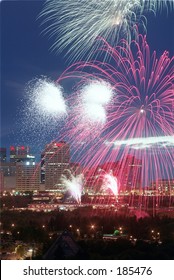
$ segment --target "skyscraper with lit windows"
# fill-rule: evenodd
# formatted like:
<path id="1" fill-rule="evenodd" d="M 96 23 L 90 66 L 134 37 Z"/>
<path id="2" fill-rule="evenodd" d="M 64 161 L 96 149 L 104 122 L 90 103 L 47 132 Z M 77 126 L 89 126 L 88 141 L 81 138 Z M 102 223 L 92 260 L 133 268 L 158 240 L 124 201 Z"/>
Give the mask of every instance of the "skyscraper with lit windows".
<path id="1" fill-rule="evenodd" d="M 69 144 L 63 141 L 59 141 L 61 142 L 53 142 L 47 145 L 46 144 L 45 151 L 41 154 L 44 154 L 44 157 L 42 157 L 42 160 L 45 167 L 45 189 L 48 190 L 53 190 L 64 191 L 64 186 L 63 186 L 61 178 L 64 173 L 68 168 L 69 170 L 70 162 L 70 149 Z"/>
<path id="2" fill-rule="evenodd" d="M 40 184 L 40 166 L 35 165 L 35 162 L 17 162 L 16 165 L 16 191 L 26 192 L 27 191 L 34 191 L 39 190 Z"/>
<path id="3" fill-rule="evenodd" d="M 30 148 L 27 146 L 10 146 L 10 162 L 35 162 L 35 157 L 31 155 L 30 154 Z"/>

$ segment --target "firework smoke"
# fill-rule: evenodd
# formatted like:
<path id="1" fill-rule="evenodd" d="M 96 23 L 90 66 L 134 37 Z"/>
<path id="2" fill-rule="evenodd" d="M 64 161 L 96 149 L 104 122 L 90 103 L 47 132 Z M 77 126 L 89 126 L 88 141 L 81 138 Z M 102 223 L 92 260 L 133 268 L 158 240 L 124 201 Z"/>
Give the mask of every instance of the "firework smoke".
<path id="1" fill-rule="evenodd" d="M 112 143 L 113 142 L 107 143 L 106 141 L 106 144 L 114 144 L 115 147 L 118 147 L 122 145 L 129 146 L 130 146 L 134 149 L 137 149 L 150 148 L 153 146 L 158 145 L 162 147 L 168 147 L 166 146 L 174 147 L 174 136 L 164 136 L 162 137 L 153 137 L 139 138 L 135 138 L 124 140 L 116 141 Z"/>

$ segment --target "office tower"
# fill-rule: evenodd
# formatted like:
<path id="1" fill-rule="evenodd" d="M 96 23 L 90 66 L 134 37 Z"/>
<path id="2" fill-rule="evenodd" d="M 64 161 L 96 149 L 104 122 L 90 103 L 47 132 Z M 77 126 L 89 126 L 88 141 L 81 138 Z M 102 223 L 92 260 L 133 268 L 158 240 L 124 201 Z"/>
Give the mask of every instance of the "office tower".
<path id="1" fill-rule="evenodd" d="M 71 162 L 70 165 L 70 170 L 73 175 L 78 175 L 82 173 L 82 168 L 80 164 L 75 162 Z"/>
<path id="2" fill-rule="evenodd" d="M 53 142 L 47 145 L 46 144 L 45 150 L 43 153 L 45 156 L 41 159 L 44 160 L 45 170 L 45 189 L 48 190 L 53 190 L 64 191 L 64 186 L 62 182 L 62 176 L 67 169 L 69 170 L 70 153 L 70 149 L 69 145 L 65 142 L 61 141 L 62 142 Z"/>
<path id="3" fill-rule="evenodd" d="M 6 162 L 7 153 L 6 148 L 0 148 L 0 162 Z"/>
<path id="4" fill-rule="evenodd" d="M 40 166 L 36 166 L 34 162 L 17 162 L 16 165 L 16 190 L 19 191 L 32 191 L 39 190 L 40 184 Z"/>
<path id="5" fill-rule="evenodd" d="M 84 172 L 85 180 L 85 191 L 86 189 L 89 194 L 95 194 L 99 195 L 108 194 L 112 194 L 112 192 L 106 186 L 106 175 L 110 175 L 116 178 L 117 180 L 119 168 L 119 162 L 105 162 L 105 163 L 95 166 L 89 168 L 85 168 Z"/>
<path id="6" fill-rule="evenodd" d="M 152 192 L 150 193 L 154 195 L 169 196 L 173 196 L 174 194 L 174 179 L 158 179 L 155 181 L 151 182 L 151 184 L 149 188 L 148 189 L 149 192 Z"/>
<path id="7" fill-rule="evenodd" d="M 28 146 L 10 146 L 10 162 L 35 162 L 35 157 L 29 154 L 30 150 Z"/>
<path id="8" fill-rule="evenodd" d="M 16 163 L 14 162 L 2 162 L 0 165 L 0 170 L 3 174 L 4 178 L 4 190 L 6 191 L 11 190 L 16 188 Z"/>
<path id="9" fill-rule="evenodd" d="M 120 185 L 120 189 L 123 191 L 129 191 L 141 188 L 142 186 L 141 187 L 142 164 L 141 160 L 138 159 L 131 155 L 129 155 L 120 160 L 120 166 L 118 174 L 119 183 Z"/>

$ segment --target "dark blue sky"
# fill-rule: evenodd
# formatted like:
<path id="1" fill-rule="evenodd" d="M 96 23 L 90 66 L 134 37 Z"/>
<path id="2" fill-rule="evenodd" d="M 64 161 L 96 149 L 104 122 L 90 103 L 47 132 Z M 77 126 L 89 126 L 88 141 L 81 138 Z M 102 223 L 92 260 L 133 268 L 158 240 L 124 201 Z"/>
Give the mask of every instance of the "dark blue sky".
<path id="1" fill-rule="evenodd" d="M 0 145 L 8 147 L 11 145 L 25 145 L 25 143 L 19 143 L 21 128 L 19 127 L 20 109 L 24 105 L 22 100 L 25 93 L 24 88 L 27 82 L 34 78 L 43 75 L 50 77 L 52 80 L 56 79 L 59 75 L 68 65 L 62 54 L 58 56 L 48 50 L 50 49 L 51 43 L 46 36 L 42 36 L 41 34 L 40 22 L 36 20 L 36 19 L 42 8 L 43 1 L 2 1 L 0 5 L 1 7 L 1 91 L 1 134 Z M 156 15 L 158 16 L 148 15 L 147 36 L 151 51 L 155 49 L 159 57 L 165 49 L 170 52 L 170 56 L 174 56 L 174 11 L 169 11 L 168 16 L 166 11 L 162 11 Z M 33 143 L 27 143 L 32 147 Z M 45 143 L 47 143 L 47 139 L 45 139 Z"/>

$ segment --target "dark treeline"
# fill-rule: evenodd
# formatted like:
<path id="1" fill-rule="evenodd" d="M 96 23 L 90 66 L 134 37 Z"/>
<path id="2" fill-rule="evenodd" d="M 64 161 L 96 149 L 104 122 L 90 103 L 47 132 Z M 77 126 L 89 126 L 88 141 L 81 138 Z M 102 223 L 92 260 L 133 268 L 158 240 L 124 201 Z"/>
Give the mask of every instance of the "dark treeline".
<path id="1" fill-rule="evenodd" d="M 71 229 L 72 233 L 76 234 L 77 227 L 80 231 L 80 236 L 91 232 L 91 225 L 95 225 L 93 230 L 96 234 L 97 232 L 108 233 L 113 233 L 115 229 L 122 227 L 124 234 L 131 235 L 136 238 L 141 239 L 151 239 L 151 231 L 160 232 L 160 238 L 163 240 L 174 240 L 174 219 L 165 216 L 161 218 L 157 216 L 155 217 L 147 217 L 138 219 L 134 216 L 131 217 L 113 212 L 101 211 L 95 212 L 90 208 L 86 208 L 80 209 L 80 208 L 73 211 L 52 212 L 48 213 L 43 212 L 21 211 L 2 211 L 1 215 L 1 219 L 2 225 L 4 230 L 9 230 L 13 231 L 13 234 L 19 232 L 18 237 L 25 241 L 30 239 L 30 235 L 26 233 L 32 232 L 32 239 L 38 239 L 38 233 L 42 242 L 42 238 L 41 236 L 45 237 L 48 233 L 62 231 L 66 229 Z M 12 228 L 12 223 L 14 225 Z"/>
<path id="2" fill-rule="evenodd" d="M 41 259 L 44 254 L 56 240 L 61 233 L 66 229 L 71 233 L 75 241 L 80 247 L 84 253 L 79 256 L 75 256 L 74 259 L 146 259 L 174 259 L 174 219 L 167 217 L 147 217 L 138 219 L 134 216 L 123 215 L 123 213 L 108 211 L 96 211 L 89 207 L 80 209 L 80 208 L 73 211 L 58 211 L 46 213 L 44 212 L 20 211 L 3 210 L 1 214 L 1 226 L 4 231 L 10 231 L 14 240 L 19 240 L 22 242 L 30 244 L 37 244 L 40 248 L 33 258 L 37 259 Z M 110 241 L 101 239 L 103 234 L 113 234 L 114 230 L 122 228 L 123 237 Z M 130 236 L 136 240 L 135 242 L 130 241 Z M 159 239 L 152 240 L 155 235 Z M 61 253 L 58 259 L 62 259 Z"/>

